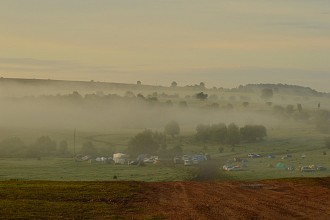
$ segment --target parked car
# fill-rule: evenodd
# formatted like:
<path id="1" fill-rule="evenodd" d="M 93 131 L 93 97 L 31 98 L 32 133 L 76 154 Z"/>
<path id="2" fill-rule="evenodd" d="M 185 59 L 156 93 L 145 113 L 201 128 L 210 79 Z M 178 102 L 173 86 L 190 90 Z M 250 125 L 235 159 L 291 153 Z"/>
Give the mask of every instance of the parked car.
<path id="1" fill-rule="evenodd" d="M 192 164 L 196 165 L 199 164 L 199 160 L 195 158 L 192 160 Z"/>
<path id="2" fill-rule="evenodd" d="M 326 169 L 326 167 L 321 166 L 317 165 L 316 168 L 318 171 L 325 171 Z"/>
<path id="3" fill-rule="evenodd" d="M 292 155 L 288 154 L 284 155 L 281 159 L 285 159 L 292 158 Z"/>
<path id="4" fill-rule="evenodd" d="M 241 171 L 242 169 L 242 167 L 240 166 L 234 166 L 229 168 L 228 167 L 227 171 Z"/>
<path id="5" fill-rule="evenodd" d="M 184 160 L 184 165 L 187 166 L 191 166 L 192 164 L 190 160 Z"/>
<path id="6" fill-rule="evenodd" d="M 177 156 L 176 157 L 175 156 L 173 160 L 175 164 L 180 164 L 181 162 L 181 165 L 183 161 L 182 161 L 181 157 Z"/>
<path id="7" fill-rule="evenodd" d="M 259 158 L 262 156 L 260 154 L 252 153 L 248 154 L 248 157 L 255 158 Z"/>
<path id="8" fill-rule="evenodd" d="M 300 168 L 300 171 L 303 172 L 315 172 L 316 169 L 308 166 L 304 166 Z"/>

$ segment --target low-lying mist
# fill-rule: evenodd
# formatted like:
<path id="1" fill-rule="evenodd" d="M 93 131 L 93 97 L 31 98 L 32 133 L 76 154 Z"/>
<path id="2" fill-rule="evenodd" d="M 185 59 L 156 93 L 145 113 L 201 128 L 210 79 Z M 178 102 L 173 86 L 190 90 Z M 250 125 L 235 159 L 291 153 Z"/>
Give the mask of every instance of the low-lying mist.
<path id="1" fill-rule="evenodd" d="M 261 124 L 268 126 L 280 123 L 278 119 L 269 115 L 259 113 L 248 110 L 234 110 L 208 109 L 195 106 L 189 107 L 189 102 L 187 107 L 180 107 L 177 103 L 173 103 L 173 106 L 167 106 L 160 102 L 149 102 L 138 98 L 128 99 L 119 99 L 115 98 L 99 101 L 101 100 L 64 100 L 41 98 L 24 98 L 20 99 L 1 99 L 0 115 L 1 127 L 41 128 L 50 129 L 71 129 L 75 128 L 87 131 L 101 131 L 117 129 L 138 129 L 149 128 L 157 130 L 163 129 L 165 124 L 169 121 L 173 120 L 177 121 L 184 130 L 194 130 L 198 124 L 210 124 L 222 122 L 228 124 L 232 122 L 239 125 L 252 124 Z M 201 105 L 206 105 L 201 100 Z"/>

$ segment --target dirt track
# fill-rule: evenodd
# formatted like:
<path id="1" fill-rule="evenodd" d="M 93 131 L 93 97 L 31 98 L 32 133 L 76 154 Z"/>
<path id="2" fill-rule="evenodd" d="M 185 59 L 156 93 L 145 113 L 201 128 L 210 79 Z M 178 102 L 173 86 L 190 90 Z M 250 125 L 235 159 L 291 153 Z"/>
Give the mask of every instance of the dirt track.
<path id="1" fill-rule="evenodd" d="M 140 206 L 144 207 L 144 212 L 169 219 L 278 219 L 330 219 L 330 178 L 299 180 L 282 181 L 284 180 L 252 182 L 243 183 L 241 182 L 180 182 L 158 183 L 146 183 L 146 190 L 139 199 Z"/>

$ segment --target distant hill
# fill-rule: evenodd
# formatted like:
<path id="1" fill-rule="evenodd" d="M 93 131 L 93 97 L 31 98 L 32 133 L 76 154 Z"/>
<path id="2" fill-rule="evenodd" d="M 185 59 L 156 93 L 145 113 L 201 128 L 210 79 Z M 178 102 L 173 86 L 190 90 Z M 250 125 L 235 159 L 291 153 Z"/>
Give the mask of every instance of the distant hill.
<path id="1" fill-rule="evenodd" d="M 62 80 L 40 79 L 9 78 L 5 78 L 1 77 L 0 80 L 0 88 L 9 85 L 16 85 L 20 87 L 41 88 L 52 88 L 63 89 L 67 91 L 84 90 L 88 91 L 117 90 L 146 90 L 153 91 L 161 89 L 162 90 L 170 90 L 174 89 L 170 87 L 156 85 L 152 85 L 119 83 L 104 82 L 90 81 L 74 81 Z M 304 96 L 330 97 L 330 93 L 319 92 L 311 88 L 296 85 L 278 84 L 249 84 L 242 86 L 242 85 L 236 88 L 229 89 L 217 88 L 208 89 L 206 88 L 201 88 L 200 85 L 179 87 L 175 87 L 175 89 L 180 90 L 180 89 L 187 90 L 214 90 L 232 92 L 259 93 L 263 89 L 268 88 L 273 89 L 274 93 L 291 95 Z"/>
<path id="2" fill-rule="evenodd" d="M 41 79 L 35 79 L 13 78 L 0 78 L 0 85 L 7 84 L 13 84 L 25 86 L 55 86 L 76 88 L 95 89 L 104 89 L 102 88 L 110 89 L 108 88 L 115 89 L 119 88 L 122 89 L 136 87 L 153 88 L 157 88 L 161 86 L 143 85 L 132 84 L 120 83 L 101 82 L 95 81 L 75 81 L 63 80 Z"/>
<path id="3" fill-rule="evenodd" d="M 319 92 L 309 87 L 305 87 L 297 85 L 277 84 L 248 84 L 244 86 L 239 86 L 238 88 L 232 89 L 230 90 L 232 91 L 245 92 L 260 92 L 260 90 L 267 88 L 271 89 L 275 92 L 274 93 L 291 95 L 304 96 L 313 96 L 322 97 L 326 96 L 330 97 L 330 93 L 327 93 Z"/>

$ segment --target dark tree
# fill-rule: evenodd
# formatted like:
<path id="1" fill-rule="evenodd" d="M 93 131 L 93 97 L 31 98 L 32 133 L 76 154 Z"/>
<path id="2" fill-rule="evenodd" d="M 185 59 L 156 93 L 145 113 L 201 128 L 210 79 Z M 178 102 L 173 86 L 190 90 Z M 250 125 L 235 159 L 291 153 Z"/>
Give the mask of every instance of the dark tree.
<path id="1" fill-rule="evenodd" d="M 195 94 L 195 98 L 199 99 L 200 100 L 206 100 L 208 98 L 208 94 L 205 94 L 202 92 Z"/>
<path id="2" fill-rule="evenodd" d="M 137 85 L 141 85 L 142 84 L 141 81 L 137 81 Z"/>
<path id="3" fill-rule="evenodd" d="M 75 91 L 72 93 L 61 97 L 64 98 L 71 102 L 80 103 L 83 101 L 83 97 L 76 91 Z"/>
<path id="4" fill-rule="evenodd" d="M 292 105 L 287 105 L 286 108 L 286 113 L 291 114 L 294 112 L 294 106 Z"/>
<path id="5" fill-rule="evenodd" d="M 225 143 L 227 138 L 227 126 L 223 123 L 218 123 L 220 124 L 215 124 L 210 127 L 210 136 L 211 140 L 212 140 L 217 143 Z"/>
<path id="6" fill-rule="evenodd" d="M 45 156 L 50 154 L 56 151 L 57 145 L 56 141 L 53 141 L 50 137 L 46 136 L 41 136 L 43 137 L 38 138 L 35 144 L 34 145 L 36 149 L 40 149 L 38 150 L 42 153 L 41 154 Z"/>
<path id="7" fill-rule="evenodd" d="M 172 107 L 173 107 L 173 102 L 171 100 L 167 100 L 165 103 L 165 106 Z"/>
<path id="8" fill-rule="evenodd" d="M 153 133 L 151 130 L 144 130 L 144 131 L 138 134 L 130 140 L 128 148 L 128 150 L 130 154 L 136 156 L 140 154 L 152 154 L 156 152 L 161 146 L 160 142 L 164 140 L 164 139 L 160 137 L 160 134 Z"/>
<path id="9" fill-rule="evenodd" d="M 82 147 L 80 151 L 81 154 L 83 155 L 96 156 L 98 154 L 98 150 L 97 149 L 92 142 L 88 141 L 90 142 L 87 142 L 83 143 Z"/>
<path id="10" fill-rule="evenodd" d="M 62 140 L 59 144 L 58 151 L 61 155 L 67 155 L 69 153 L 68 148 L 68 144 L 66 140 Z"/>
<path id="11" fill-rule="evenodd" d="M 233 145 L 231 146 L 235 146 L 235 145 L 240 143 L 240 134 L 239 127 L 233 123 L 229 125 L 228 124 L 227 133 L 227 143 Z"/>
<path id="12" fill-rule="evenodd" d="M 137 96 L 137 98 L 145 100 L 145 98 L 140 92 Z"/>
<path id="13" fill-rule="evenodd" d="M 297 104 L 298 113 L 299 112 L 303 111 L 302 110 L 302 105 L 301 104 Z"/>
<path id="14" fill-rule="evenodd" d="M 173 139 L 175 135 L 179 135 L 180 131 L 180 129 L 179 125 L 176 121 L 172 121 L 170 122 L 165 125 L 165 129 L 164 130 L 165 134 L 170 135 Z"/>
<path id="15" fill-rule="evenodd" d="M 177 82 L 173 81 L 171 84 L 172 89 L 173 88 L 177 87 Z"/>
<path id="16" fill-rule="evenodd" d="M 175 146 L 171 149 L 173 153 L 173 155 L 181 155 L 183 153 L 183 149 L 182 148 L 180 145 L 177 145 Z"/>
<path id="17" fill-rule="evenodd" d="M 240 129 L 241 140 L 245 140 L 249 142 L 254 142 L 258 139 L 261 140 L 265 137 L 267 136 L 267 131 L 265 126 L 259 125 L 247 125 L 241 128 Z"/>
<path id="18" fill-rule="evenodd" d="M 273 90 L 269 88 L 264 88 L 266 89 L 262 89 L 261 94 L 261 98 L 265 99 L 269 99 L 273 97 Z"/>
<path id="19" fill-rule="evenodd" d="M 203 125 L 201 124 L 196 127 L 196 132 L 197 132 L 195 136 L 196 141 L 199 142 L 210 142 L 211 140 L 211 129 L 209 125 Z"/>

